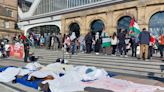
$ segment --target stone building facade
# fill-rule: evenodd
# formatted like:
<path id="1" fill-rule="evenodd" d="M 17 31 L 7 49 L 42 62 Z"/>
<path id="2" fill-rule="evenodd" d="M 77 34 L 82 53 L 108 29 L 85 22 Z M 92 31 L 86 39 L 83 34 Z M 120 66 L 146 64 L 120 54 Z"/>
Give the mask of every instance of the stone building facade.
<path id="1" fill-rule="evenodd" d="M 84 35 L 88 32 L 91 31 L 91 25 L 94 20 L 102 20 L 105 26 L 105 31 L 106 31 L 110 34 L 111 34 L 117 30 L 118 23 L 120 19 L 126 16 L 133 18 L 135 18 L 136 22 L 139 24 L 140 28 L 140 29 L 145 28 L 149 29 L 151 24 L 150 25 L 150 20 L 152 17 L 154 15 L 158 13 L 164 13 L 164 0 L 134 0 L 128 1 L 130 0 L 125 0 L 122 2 L 116 3 L 114 4 L 101 6 L 79 11 L 69 13 L 62 15 L 61 22 L 62 20 L 62 33 L 65 33 L 70 31 L 69 27 L 72 23 L 76 23 L 79 24 L 80 28 L 80 33 Z M 163 17 L 158 17 L 157 23 L 159 19 L 164 21 Z M 160 24 L 164 26 L 164 24 L 160 23 Z M 163 32 L 164 34 L 164 30 L 160 30 Z M 155 31 L 157 30 L 152 30 Z"/>
<path id="2" fill-rule="evenodd" d="M 44 0 L 34 0 L 33 4 L 31 5 L 32 9 L 31 7 L 28 12 L 23 13 L 19 7 L 18 8 L 18 13 L 20 17 L 20 20 L 18 24 L 21 30 L 24 30 L 25 33 L 29 32 L 29 30 L 33 31 L 44 32 L 46 31 L 47 33 L 51 32 L 48 30 L 53 29 L 49 26 L 54 26 L 54 29 L 59 29 L 62 34 L 71 32 L 73 31 L 80 35 L 80 34 L 84 35 L 89 32 L 95 31 L 100 31 L 104 30 L 110 34 L 111 36 L 113 32 L 115 32 L 121 28 L 128 30 L 129 30 L 129 27 L 131 19 L 134 18 L 135 20 L 139 25 L 140 29 L 146 28 L 153 34 L 157 37 L 162 33 L 164 34 L 164 0 L 79 0 L 64 0 L 60 2 L 57 0 L 47 0 L 47 2 Z M 50 1 L 54 3 L 54 4 L 50 3 Z M 102 26 L 103 24 L 103 28 L 102 30 Z M 51 31 L 55 32 L 54 30 Z"/>
<path id="3" fill-rule="evenodd" d="M 15 32 L 19 32 L 16 30 L 15 31 L 15 27 L 17 20 L 17 0 L 0 0 L 0 38 L 8 38 L 12 36 Z"/>

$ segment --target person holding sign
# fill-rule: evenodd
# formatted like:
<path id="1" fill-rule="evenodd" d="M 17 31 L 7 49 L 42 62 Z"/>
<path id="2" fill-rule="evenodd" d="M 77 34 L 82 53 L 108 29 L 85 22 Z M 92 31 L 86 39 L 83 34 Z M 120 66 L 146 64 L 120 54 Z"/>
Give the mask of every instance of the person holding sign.
<path id="1" fill-rule="evenodd" d="M 107 52 L 107 48 L 111 46 L 111 37 L 110 39 L 108 35 L 104 30 L 101 35 L 102 39 L 102 44 L 103 54 L 105 54 L 106 56 Z"/>

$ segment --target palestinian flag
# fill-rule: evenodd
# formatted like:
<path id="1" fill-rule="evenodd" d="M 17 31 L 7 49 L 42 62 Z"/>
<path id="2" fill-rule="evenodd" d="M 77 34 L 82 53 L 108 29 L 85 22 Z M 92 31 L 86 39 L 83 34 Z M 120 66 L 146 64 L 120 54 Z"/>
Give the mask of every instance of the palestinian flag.
<path id="1" fill-rule="evenodd" d="M 107 33 L 105 32 L 103 32 L 102 35 L 102 45 L 103 49 L 105 47 L 110 47 L 111 45 L 111 39 L 109 38 Z"/>
<path id="2" fill-rule="evenodd" d="M 30 39 L 28 38 L 29 34 L 28 34 L 25 36 L 22 32 L 22 36 L 21 34 L 20 39 L 22 39 L 24 43 L 31 43 Z"/>
<path id="3" fill-rule="evenodd" d="M 130 23 L 130 30 L 129 34 L 135 36 L 139 34 L 141 32 L 138 24 L 136 23 L 134 18 L 133 17 Z"/>

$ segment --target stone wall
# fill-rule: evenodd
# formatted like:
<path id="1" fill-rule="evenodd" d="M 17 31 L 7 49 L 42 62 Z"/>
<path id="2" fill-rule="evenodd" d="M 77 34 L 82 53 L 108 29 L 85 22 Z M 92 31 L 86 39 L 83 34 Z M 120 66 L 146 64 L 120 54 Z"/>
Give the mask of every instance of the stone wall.
<path id="1" fill-rule="evenodd" d="M 64 33 L 69 31 L 69 26 L 70 24 L 75 22 L 79 24 L 80 26 L 80 30 L 81 34 L 85 35 L 89 30 L 90 32 L 90 26 L 92 22 L 93 21 L 99 19 L 103 21 L 105 25 L 105 31 L 106 31 L 110 34 L 111 34 L 116 31 L 117 24 L 119 19 L 125 16 L 127 16 L 134 17 L 136 21 L 139 24 L 140 28 L 141 29 L 145 27 L 148 28 L 149 22 L 150 19 L 152 15 L 158 12 L 163 11 L 164 11 L 164 0 L 133 0 L 133 1 L 122 3 L 96 8 L 80 11 L 75 12 L 67 14 L 64 14 L 62 17 L 62 29 Z"/>
<path id="2" fill-rule="evenodd" d="M 6 8 L 3 10 L 8 11 L 6 10 L 11 10 L 12 11 L 11 16 L 12 17 L 7 17 L 6 15 L 4 16 L 5 15 L 0 15 L 0 34 L 1 38 L 4 37 L 10 37 L 17 31 L 13 28 L 15 28 L 15 24 L 17 21 L 17 0 L 0 0 L 0 6 Z M 9 28 L 6 28 L 2 25 L 4 25 L 4 21 L 8 21 L 9 23 Z M 0 12 L 0 14 L 4 13 L 2 9 Z"/>

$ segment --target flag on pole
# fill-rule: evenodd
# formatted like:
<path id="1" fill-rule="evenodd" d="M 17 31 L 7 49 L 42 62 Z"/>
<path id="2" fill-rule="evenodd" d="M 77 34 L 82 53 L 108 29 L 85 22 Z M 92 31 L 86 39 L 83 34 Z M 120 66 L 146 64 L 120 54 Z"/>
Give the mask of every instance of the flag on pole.
<path id="1" fill-rule="evenodd" d="M 28 34 L 25 36 L 23 32 L 21 36 L 20 35 L 20 40 L 21 38 L 24 42 L 25 43 L 31 43 L 30 39 L 28 38 L 29 34 Z"/>
<path id="2" fill-rule="evenodd" d="M 138 24 L 136 23 L 134 18 L 133 17 L 130 23 L 130 28 L 129 26 L 130 30 L 129 34 L 132 35 L 136 36 L 137 35 L 141 32 Z"/>

